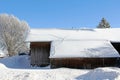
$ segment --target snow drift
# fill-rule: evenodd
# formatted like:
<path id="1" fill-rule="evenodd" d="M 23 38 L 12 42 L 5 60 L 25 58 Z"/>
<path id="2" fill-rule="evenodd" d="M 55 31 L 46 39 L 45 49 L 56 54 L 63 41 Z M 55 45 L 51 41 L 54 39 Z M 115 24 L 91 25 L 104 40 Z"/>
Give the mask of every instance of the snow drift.
<path id="1" fill-rule="evenodd" d="M 29 56 L 28 55 L 18 56 L 19 55 L 11 57 L 5 57 L 7 58 L 0 59 L 0 63 L 5 65 L 6 67 L 11 68 L 22 68 L 20 69 L 25 68 L 23 69 L 27 68 L 30 68 L 30 63 Z"/>
<path id="2" fill-rule="evenodd" d="M 72 69 L 66 68 L 51 69 L 47 68 L 49 69 L 37 68 L 34 69 L 30 66 L 29 61 L 29 56 L 25 55 L 21 55 L 23 56 L 16 56 L 0 59 L 0 80 L 120 80 L 120 68 L 111 67 L 91 69 L 91 70 Z"/>
<path id="3" fill-rule="evenodd" d="M 98 68 L 91 71 L 85 74 L 78 77 L 76 78 L 79 80 L 120 80 L 120 69 L 118 68 L 112 68 L 108 67 L 110 68 Z"/>

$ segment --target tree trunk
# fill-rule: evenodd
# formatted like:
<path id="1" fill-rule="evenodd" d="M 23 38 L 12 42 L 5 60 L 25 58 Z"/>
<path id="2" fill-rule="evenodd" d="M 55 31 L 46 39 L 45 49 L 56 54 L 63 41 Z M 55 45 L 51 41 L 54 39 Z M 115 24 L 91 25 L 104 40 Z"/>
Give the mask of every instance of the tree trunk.
<path id="1" fill-rule="evenodd" d="M 8 50 L 8 54 L 9 56 L 13 56 L 16 55 L 16 52 L 12 50 Z"/>

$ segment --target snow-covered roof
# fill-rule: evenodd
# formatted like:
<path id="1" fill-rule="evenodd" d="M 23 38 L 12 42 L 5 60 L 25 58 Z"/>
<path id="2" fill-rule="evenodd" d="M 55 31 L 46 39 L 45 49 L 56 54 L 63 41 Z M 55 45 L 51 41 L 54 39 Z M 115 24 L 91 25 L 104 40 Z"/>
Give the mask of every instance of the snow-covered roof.
<path id="1" fill-rule="evenodd" d="M 66 40 L 68 41 L 64 40 L 65 41 L 60 40 L 62 41 L 53 41 L 52 44 L 51 49 L 50 58 L 68 58 L 72 57 L 70 58 L 75 57 L 94 57 L 92 58 L 97 57 L 97 58 L 102 57 L 120 57 L 119 53 L 116 51 L 109 41 L 103 40 L 94 40 L 96 41 L 90 40 L 75 40 L 77 41 L 73 40 Z"/>
<path id="2" fill-rule="evenodd" d="M 120 33 L 120 28 L 108 28 L 106 29 L 78 29 L 74 30 L 60 29 L 31 29 L 31 31 L 27 39 L 25 40 L 28 42 L 38 42 L 47 41 L 62 40 L 107 40 L 116 42 L 120 42 L 120 35 L 119 37 Z"/>

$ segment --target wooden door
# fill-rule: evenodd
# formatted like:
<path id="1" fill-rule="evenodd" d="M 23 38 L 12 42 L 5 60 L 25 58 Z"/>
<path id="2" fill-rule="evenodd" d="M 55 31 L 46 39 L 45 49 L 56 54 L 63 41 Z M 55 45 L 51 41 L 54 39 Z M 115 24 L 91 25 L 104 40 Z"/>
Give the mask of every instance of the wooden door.
<path id="1" fill-rule="evenodd" d="M 32 43 L 31 46 L 31 65 L 36 66 L 34 65 L 41 66 L 46 66 L 50 64 L 50 58 L 49 60 L 50 50 L 50 43 L 46 43 L 45 41 L 45 43 L 41 42 L 42 43 L 38 42 L 40 43 L 35 42 L 37 43 Z"/>

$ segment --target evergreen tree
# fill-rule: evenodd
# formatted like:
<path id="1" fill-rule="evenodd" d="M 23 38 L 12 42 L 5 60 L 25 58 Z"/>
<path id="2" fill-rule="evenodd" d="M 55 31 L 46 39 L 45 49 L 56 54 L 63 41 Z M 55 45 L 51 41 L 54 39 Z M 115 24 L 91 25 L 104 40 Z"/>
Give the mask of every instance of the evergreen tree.
<path id="1" fill-rule="evenodd" d="M 99 28 L 110 28 L 110 24 L 107 22 L 105 18 L 102 18 L 102 19 L 98 26 L 96 27 Z"/>

